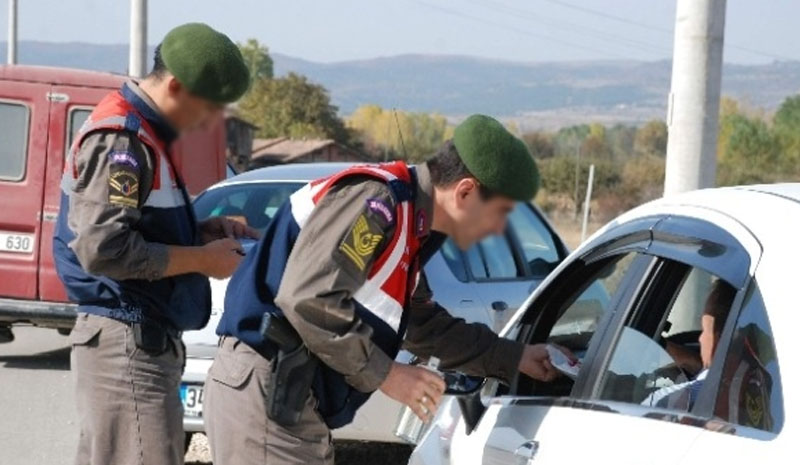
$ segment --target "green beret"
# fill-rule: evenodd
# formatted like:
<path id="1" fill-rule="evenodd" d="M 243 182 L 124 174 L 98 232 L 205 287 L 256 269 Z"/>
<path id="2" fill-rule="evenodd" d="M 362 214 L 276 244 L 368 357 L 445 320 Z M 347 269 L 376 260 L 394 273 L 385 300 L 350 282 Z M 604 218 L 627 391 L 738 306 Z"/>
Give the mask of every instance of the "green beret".
<path id="1" fill-rule="evenodd" d="M 471 174 L 483 185 L 492 191 L 516 200 L 529 201 L 535 196 L 539 186 L 539 173 L 536 164 L 525 143 L 513 135 L 496 119 L 484 115 L 476 114 L 469 117 L 455 128 L 453 142 L 461 159 Z"/>
<path id="2" fill-rule="evenodd" d="M 174 28 L 165 36 L 160 49 L 162 59 L 166 67 L 190 92 L 199 97 L 221 104 L 236 102 L 249 88 L 250 74 L 239 49 L 227 36 L 202 23 L 189 23 Z"/>

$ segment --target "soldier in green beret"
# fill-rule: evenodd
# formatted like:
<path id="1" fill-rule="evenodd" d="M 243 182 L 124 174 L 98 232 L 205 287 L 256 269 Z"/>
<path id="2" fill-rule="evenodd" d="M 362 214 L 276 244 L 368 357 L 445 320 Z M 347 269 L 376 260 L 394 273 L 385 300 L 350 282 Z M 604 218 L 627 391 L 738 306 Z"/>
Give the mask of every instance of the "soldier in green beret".
<path id="1" fill-rule="evenodd" d="M 501 338 L 486 326 L 455 318 L 435 302 L 422 269 L 448 236 L 463 250 L 491 234 L 503 234 L 508 215 L 519 201 L 531 201 L 540 183 L 537 168 L 525 144 L 493 118 L 474 114 L 457 127 L 454 134 L 431 159 L 413 168 L 401 162 L 353 167 L 300 189 L 279 209 L 263 236 L 232 277 L 226 293 L 225 309 L 217 330 L 222 339 L 206 383 L 204 416 L 215 465 L 297 464 L 334 464 L 329 432 L 352 421 L 358 408 L 377 390 L 411 408 L 420 418 L 430 419 L 438 407 L 445 386 L 441 378 L 423 368 L 394 361 L 401 346 L 422 358 L 439 357 L 442 368 L 497 378 L 510 383 L 519 372 L 546 382 L 557 377 L 544 344 L 528 345 Z M 293 333 L 305 349 L 286 342 Z"/>
<path id="2" fill-rule="evenodd" d="M 184 441 L 179 385 L 185 358 L 181 331 L 201 328 L 207 323 L 211 305 L 208 276 L 219 278 L 230 276 L 240 261 L 242 252 L 236 237 L 258 235 L 253 229 L 220 218 L 197 223 L 185 187 L 170 158 L 170 146 L 180 133 L 219 117 L 225 104 L 238 100 L 249 86 L 249 73 L 237 46 L 227 37 L 204 24 L 186 24 L 170 31 L 156 50 L 153 71 L 140 82 L 128 81 L 121 88 L 102 99 L 81 129 L 69 151 L 62 181 L 62 201 L 53 244 L 56 267 L 71 300 L 77 304 L 78 316 L 70 338 L 72 347 L 71 366 L 76 382 L 76 396 L 80 422 L 80 436 L 76 464 L 121 464 L 174 465 L 183 463 Z"/>

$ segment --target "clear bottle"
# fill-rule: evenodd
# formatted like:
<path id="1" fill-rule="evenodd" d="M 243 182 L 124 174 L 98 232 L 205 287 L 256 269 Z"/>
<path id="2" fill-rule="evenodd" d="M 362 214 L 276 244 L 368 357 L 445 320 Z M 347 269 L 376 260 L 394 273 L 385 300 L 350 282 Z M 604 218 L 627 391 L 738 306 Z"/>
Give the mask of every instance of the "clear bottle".
<path id="1" fill-rule="evenodd" d="M 412 444 L 417 444 L 425 432 L 428 428 L 430 422 L 425 422 L 417 416 L 409 406 L 403 406 L 400 412 L 394 434 L 398 437 Z M 422 367 L 438 374 L 438 368 L 440 361 L 437 357 L 430 357 L 429 362 Z"/>

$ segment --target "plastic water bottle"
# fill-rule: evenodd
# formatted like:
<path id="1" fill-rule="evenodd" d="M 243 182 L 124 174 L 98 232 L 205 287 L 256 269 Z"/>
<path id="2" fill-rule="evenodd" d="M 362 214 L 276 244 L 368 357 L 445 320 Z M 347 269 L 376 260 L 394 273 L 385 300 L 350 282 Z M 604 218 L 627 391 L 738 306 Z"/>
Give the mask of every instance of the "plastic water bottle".
<path id="1" fill-rule="evenodd" d="M 417 444 L 427 429 L 430 422 L 425 422 L 417 416 L 409 406 L 403 406 L 400 412 L 394 434 L 398 437 L 412 444 Z M 422 367 L 438 374 L 438 368 L 440 361 L 437 357 L 431 357 L 426 365 Z"/>

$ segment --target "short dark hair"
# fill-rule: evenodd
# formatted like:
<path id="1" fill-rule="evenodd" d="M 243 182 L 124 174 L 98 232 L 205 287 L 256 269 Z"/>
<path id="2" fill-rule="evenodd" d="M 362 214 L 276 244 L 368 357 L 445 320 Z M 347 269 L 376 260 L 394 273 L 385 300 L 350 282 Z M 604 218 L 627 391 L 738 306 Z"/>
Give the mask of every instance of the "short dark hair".
<path id="1" fill-rule="evenodd" d="M 718 278 L 712 285 L 709 293 L 706 299 L 704 314 L 714 317 L 714 332 L 721 333 L 735 297 L 736 293 L 736 289 L 726 282 Z"/>
<path id="2" fill-rule="evenodd" d="M 155 47 L 153 67 L 147 77 L 158 79 L 161 79 L 168 71 L 161 54 L 161 43 Z"/>
<path id="3" fill-rule="evenodd" d="M 463 162 L 452 140 L 447 140 L 435 155 L 426 161 L 427 166 L 430 172 L 432 184 L 437 187 L 447 187 L 467 177 L 475 178 Z M 488 200 L 496 194 L 478 181 L 480 195 L 484 200 Z"/>

